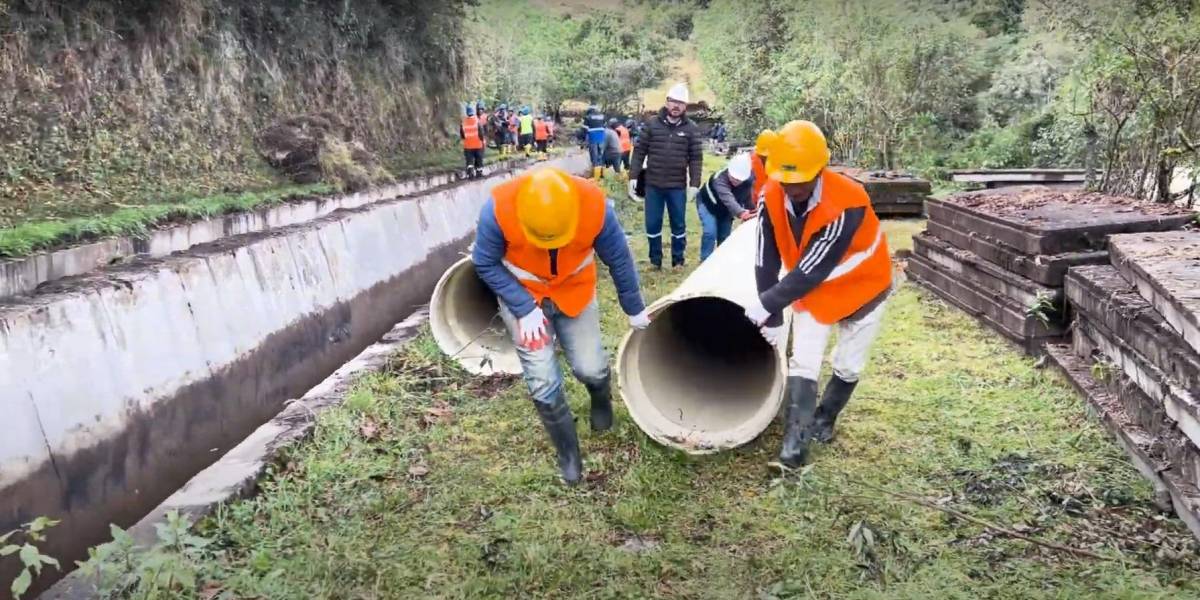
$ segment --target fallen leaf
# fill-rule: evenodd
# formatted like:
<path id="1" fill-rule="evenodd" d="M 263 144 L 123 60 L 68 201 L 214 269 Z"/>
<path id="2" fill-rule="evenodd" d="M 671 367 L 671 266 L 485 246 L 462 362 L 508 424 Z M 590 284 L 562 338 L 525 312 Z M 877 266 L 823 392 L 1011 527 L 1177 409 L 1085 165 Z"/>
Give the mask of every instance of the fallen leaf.
<path id="1" fill-rule="evenodd" d="M 421 478 L 425 476 L 430 472 L 429 468 L 423 465 L 419 464 L 414 464 L 409 467 L 407 472 L 411 477 Z"/>
<path id="2" fill-rule="evenodd" d="M 372 440 L 378 437 L 379 431 L 379 426 L 373 419 L 367 418 L 359 425 L 359 432 L 362 437 L 367 440 Z"/>
<path id="3" fill-rule="evenodd" d="M 437 401 L 434 405 L 427 409 L 422 421 L 427 425 L 444 424 L 453 421 L 453 410 L 450 405 L 443 401 Z"/>
<path id="4" fill-rule="evenodd" d="M 215 582 L 206 582 L 199 592 L 198 597 L 202 600 L 213 600 L 219 596 L 224 589 L 223 586 Z"/>

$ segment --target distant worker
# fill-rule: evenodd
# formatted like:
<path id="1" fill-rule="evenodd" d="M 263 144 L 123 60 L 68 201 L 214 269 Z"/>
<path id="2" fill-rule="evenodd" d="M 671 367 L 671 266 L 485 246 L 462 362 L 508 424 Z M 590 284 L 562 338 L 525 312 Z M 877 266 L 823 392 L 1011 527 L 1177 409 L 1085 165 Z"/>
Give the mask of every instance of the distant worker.
<path id="1" fill-rule="evenodd" d="M 550 137 L 550 126 L 548 122 L 549 117 L 542 119 L 538 119 L 533 122 L 534 138 L 539 159 L 544 160 L 548 158 L 548 145 Z"/>
<path id="2" fill-rule="evenodd" d="M 632 145 L 636 145 L 638 138 L 641 134 L 642 126 L 632 118 L 625 120 L 624 125 L 630 133 Z"/>
<path id="3" fill-rule="evenodd" d="M 555 147 L 556 135 L 556 124 L 553 117 L 547 114 L 544 118 L 548 131 L 548 147 Z"/>
<path id="4" fill-rule="evenodd" d="M 465 110 L 466 114 L 460 125 L 460 136 L 462 140 L 466 167 L 466 178 L 471 179 L 483 177 L 484 152 L 484 142 L 485 136 L 483 123 L 476 114 L 476 108 L 468 105 Z"/>
<path id="5" fill-rule="evenodd" d="M 616 286 L 619 304 L 634 328 L 645 329 L 650 323 L 639 287 L 636 266 L 614 210 L 607 206 L 604 192 L 594 183 L 553 168 L 543 168 L 496 186 L 480 212 L 473 257 L 476 273 L 500 299 L 500 314 L 515 341 L 526 382 L 540 418 L 557 452 L 562 478 L 571 486 L 581 480 L 582 466 L 578 440 L 554 346 L 556 341 L 561 345 L 574 374 L 585 386 L 591 398 L 590 423 L 593 431 L 608 431 L 613 423 L 610 371 L 604 347 L 596 291 L 598 275 L 595 257 L 606 264 Z"/>
<path id="6" fill-rule="evenodd" d="M 637 177 L 645 167 L 645 228 L 649 243 L 649 259 L 654 269 L 661 269 L 663 257 L 662 238 L 664 208 L 670 217 L 672 266 L 677 268 L 685 265 L 686 235 L 686 204 L 688 199 L 694 196 L 702 180 L 703 138 L 695 124 L 687 117 L 686 112 L 689 96 L 687 86 L 681 83 L 675 85 L 669 90 L 665 106 L 647 123 L 634 148 L 631 164 L 630 194 L 636 196 Z"/>
<path id="7" fill-rule="evenodd" d="M 621 140 L 616 128 L 618 121 L 610 118 L 609 125 L 605 132 L 605 139 L 603 147 L 603 163 L 605 167 L 611 168 L 616 175 L 622 176 L 622 163 Z"/>
<path id="8" fill-rule="evenodd" d="M 628 171 L 630 167 L 630 157 L 633 147 L 630 130 L 626 125 L 619 122 L 615 119 L 611 119 L 611 124 L 619 137 L 621 153 L 621 163 L 623 168 L 621 172 L 624 178 L 628 181 Z"/>
<path id="9" fill-rule="evenodd" d="M 595 105 L 588 107 L 582 123 L 587 132 L 586 137 L 593 173 L 593 179 L 597 181 L 601 178 L 604 163 L 603 148 L 605 141 L 606 124 L 604 116 Z"/>
<path id="10" fill-rule="evenodd" d="M 852 394 L 867 363 L 869 350 L 881 327 L 885 304 L 892 287 L 891 265 L 885 236 L 864 187 L 851 178 L 826 169 L 831 155 L 822 131 L 810 121 L 791 121 L 778 131 L 778 137 L 771 145 L 767 169 L 769 180 L 763 190 L 756 264 L 757 302 L 746 309 L 746 317 L 760 325 L 767 342 L 780 345 L 787 337 L 781 312 L 790 304 L 795 312 L 792 325 L 783 440 L 778 462 L 789 468 L 806 464 L 809 441 L 828 442 L 834 438 L 834 423 Z M 817 406 L 818 381 L 826 343 L 835 325 L 839 334 L 832 357 L 832 376 Z M 789 272 L 780 279 L 781 266 Z"/>
<path id="11" fill-rule="evenodd" d="M 515 153 L 517 149 L 519 122 L 519 116 L 516 111 L 510 111 L 507 130 L 507 136 L 506 141 L 510 153 Z"/>
<path id="12" fill-rule="evenodd" d="M 696 203 L 702 229 L 700 256 L 701 263 L 731 234 L 734 218 L 744 222 L 751 220 L 755 215 L 751 196 L 754 182 L 750 155 L 743 153 L 732 158 L 727 167 L 712 175 L 696 195 Z"/>
<path id="13" fill-rule="evenodd" d="M 518 121 L 519 132 L 518 143 L 520 150 L 524 152 L 526 157 L 530 156 L 534 149 L 535 135 L 534 118 L 531 113 L 531 108 L 523 105 Z"/>
<path id="14" fill-rule="evenodd" d="M 769 129 L 764 129 L 757 137 L 751 163 L 754 179 L 752 194 L 752 199 L 757 209 L 759 203 L 761 192 L 768 180 L 766 165 L 770 146 L 777 140 L 777 134 Z"/>
<path id="15" fill-rule="evenodd" d="M 508 117 L 506 104 L 500 104 L 489 120 L 489 127 L 496 147 L 500 152 L 502 156 L 506 154 L 507 127 Z"/>

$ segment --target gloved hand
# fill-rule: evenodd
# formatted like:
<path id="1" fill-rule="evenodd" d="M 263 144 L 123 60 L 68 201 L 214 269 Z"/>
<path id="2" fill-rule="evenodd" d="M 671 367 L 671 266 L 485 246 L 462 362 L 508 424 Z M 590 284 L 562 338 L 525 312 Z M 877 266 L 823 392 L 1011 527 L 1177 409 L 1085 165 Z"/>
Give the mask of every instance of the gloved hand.
<path id="1" fill-rule="evenodd" d="M 760 333 L 769 344 L 773 346 L 778 346 L 786 340 L 786 326 L 781 324 L 782 325 L 771 327 L 764 327 L 760 328 Z"/>
<path id="2" fill-rule="evenodd" d="M 629 322 L 631 327 L 636 330 L 644 330 L 648 328 L 651 322 L 648 312 L 645 310 L 636 315 L 629 316 Z"/>
<path id="3" fill-rule="evenodd" d="M 630 180 L 628 187 L 628 193 L 631 198 L 639 198 L 636 188 L 636 180 Z"/>
<path id="4" fill-rule="evenodd" d="M 687 187 L 687 198 L 689 201 L 694 199 L 700 189 L 697 187 Z"/>
<path id="5" fill-rule="evenodd" d="M 745 316 L 758 327 L 762 327 L 771 315 L 763 306 L 758 296 L 755 296 L 751 302 L 745 307 Z"/>
<path id="6" fill-rule="evenodd" d="M 518 319 L 518 344 L 527 349 L 533 351 L 539 350 L 550 343 L 550 338 L 547 330 L 548 322 L 541 308 L 536 306 L 530 313 Z"/>

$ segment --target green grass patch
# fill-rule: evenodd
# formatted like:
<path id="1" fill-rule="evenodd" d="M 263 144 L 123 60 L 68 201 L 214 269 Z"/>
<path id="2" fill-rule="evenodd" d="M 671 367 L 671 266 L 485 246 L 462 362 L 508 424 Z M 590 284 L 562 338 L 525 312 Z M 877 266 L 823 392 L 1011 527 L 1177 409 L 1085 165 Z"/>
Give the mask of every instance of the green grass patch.
<path id="1" fill-rule="evenodd" d="M 599 436 L 579 422 L 587 479 L 577 490 L 559 484 L 550 446 L 519 379 L 473 379 L 443 357 L 427 335 L 410 344 L 385 371 L 361 379 L 343 405 L 322 415 L 311 440 L 288 451 L 254 497 L 224 507 L 198 529 L 213 542 L 198 565 L 203 590 L 244 598 L 981 598 L 1186 598 L 1200 595 L 1196 544 L 1180 522 L 1156 513 L 1150 489 L 1062 380 L 966 316 L 905 283 L 892 299 L 871 364 L 841 423 L 838 441 L 816 449 L 813 467 L 780 479 L 764 467 L 778 452 L 781 434 L 777 424 L 748 446 L 709 457 L 690 457 L 648 441 L 619 406 L 615 430 Z M 687 275 L 685 271 L 649 272 L 639 204 L 625 200 L 620 210 L 639 263 L 647 301 L 665 294 Z M 1112 559 L 1100 562 L 1007 537 L 893 494 L 917 497 L 1054 543 L 1087 549 Z M 606 346 L 613 352 L 627 325 L 608 281 L 600 285 Z M 885 222 L 893 247 L 902 247 L 920 222 Z M 568 397 L 576 416 L 587 415 L 587 391 L 570 379 Z M 698 223 L 689 205 L 689 264 L 696 264 Z"/>
<path id="2" fill-rule="evenodd" d="M 154 227 L 168 222 L 204 219 L 220 215 L 247 211 L 300 198 L 330 193 L 333 189 L 325 184 L 291 185 L 260 191 L 190 198 L 170 203 L 159 203 L 124 207 L 107 214 L 27 223 L 0 230 L 0 257 L 17 257 L 71 243 L 115 236 L 143 237 Z"/>

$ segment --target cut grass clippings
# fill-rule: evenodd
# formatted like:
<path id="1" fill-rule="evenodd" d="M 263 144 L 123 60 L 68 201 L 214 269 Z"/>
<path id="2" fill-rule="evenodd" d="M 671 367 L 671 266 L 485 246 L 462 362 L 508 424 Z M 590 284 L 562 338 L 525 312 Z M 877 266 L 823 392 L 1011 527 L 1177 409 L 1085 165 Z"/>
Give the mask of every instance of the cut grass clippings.
<path id="1" fill-rule="evenodd" d="M 688 456 L 648 441 L 619 405 L 617 427 L 604 435 L 587 430 L 587 391 L 571 379 L 567 391 L 579 428 L 587 476 L 577 490 L 560 485 L 551 448 L 520 379 L 474 379 L 442 356 L 428 335 L 411 342 L 387 371 L 362 378 L 342 406 L 323 414 L 311 440 L 289 451 L 256 497 L 223 507 L 199 528 L 217 547 L 201 567 L 207 588 L 235 597 L 308 598 L 1193 598 L 1199 595 L 1197 545 L 1182 523 L 1157 512 L 1148 486 L 1056 372 L 1044 369 L 962 313 L 903 282 L 893 297 L 869 368 L 842 420 L 836 442 L 815 448 L 812 466 L 780 478 L 765 469 L 781 443 L 778 423 L 748 446 L 707 457 Z M 621 210 L 650 301 L 675 287 L 686 271 L 649 272 L 638 204 L 622 202 Z M 627 326 L 608 281 L 600 284 L 606 347 L 613 352 Z M 917 227 L 890 221 L 884 225 L 896 247 Z M 698 230 L 694 207 L 689 206 L 689 261 L 694 265 Z M 1004 531 L 1105 557 L 1101 560 L 1006 535 Z"/>

